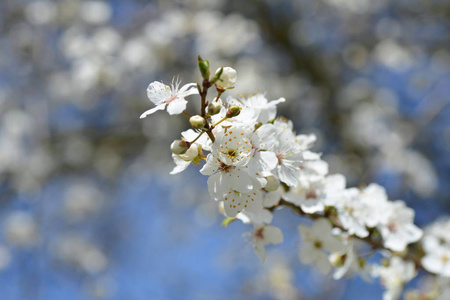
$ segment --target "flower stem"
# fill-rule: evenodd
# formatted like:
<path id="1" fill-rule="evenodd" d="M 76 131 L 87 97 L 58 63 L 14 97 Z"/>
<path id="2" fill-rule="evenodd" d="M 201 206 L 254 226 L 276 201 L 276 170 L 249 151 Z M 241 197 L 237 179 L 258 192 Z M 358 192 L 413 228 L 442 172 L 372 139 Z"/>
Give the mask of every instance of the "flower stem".
<path id="1" fill-rule="evenodd" d="M 195 142 L 203 135 L 204 131 L 200 133 L 193 141 L 192 141 L 188 143 L 193 144 Z"/>
<path id="2" fill-rule="evenodd" d="M 222 94 L 224 93 L 220 91 L 219 91 L 217 96 L 215 100 L 213 101 L 216 102 L 217 102 Z"/>
<path id="3" fill-rule="evenodd" d="M 182 112 L 182 113 L 187 116 L 190 117 L 191 117 L 193 116 L 185 111 Z"/>
<path id="4" fill-rule="evenodd" d="M 209 121 L 204 117 L 206 117 L 206 101 L 207 91 L 212 85 L 210 81 L 206 79 L 204 79 L 202 84 L 202 88 L 200 89 L 199 87 L 199 93 L 201 97 L 201 116 L 205 118 L 206 119 L 205 129 L 207 134 L 213 143 L 215 142 L 215 138 L 212 132 L 212 130 L 209 124 Z"/>
<path id="5" fill-rule="evenodd" d="M 228 119 L 228 117 L 224 117 L 223 119 L 219 121 L 215 124 L 212 125 L 213 129 L 215 127 L 227 119 Z"/>

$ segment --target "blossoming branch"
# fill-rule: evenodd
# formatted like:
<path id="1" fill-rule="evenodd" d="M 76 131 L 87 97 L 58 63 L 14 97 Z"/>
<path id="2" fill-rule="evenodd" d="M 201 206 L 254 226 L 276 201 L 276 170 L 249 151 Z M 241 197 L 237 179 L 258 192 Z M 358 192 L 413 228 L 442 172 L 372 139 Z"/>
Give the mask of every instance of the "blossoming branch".
<path id="1" fill-rule="evenodd" d="M 271 244 L 279 244 L 284 240 L 282 231 L 271 224 L 275 211 L 284 208 L 291 209 L 299 215 L 311 220 L 311 226 L 299 225 L 298 230 L 302 241 L 299 253 L 300 261 L 305 264 L 314 265 L 324 274 L 333 273 L 334 280 L 356 274 L 367 280 L 378 277 L 386 289 L 384 299 L 397 299 L 401 296 L 404 285 L 416 276 L 419 269 L 444 278 L 450 276 L 450 238 L 435 225 L 430 228 L 425 236 L 423 231 L 414 224 L 414 211 L 401 200 L 389 201 L 385 189 L 377 184 L 370 184 L 363 188 L 348 188 L 343 174 L 328 174 L 328 164 L 321 159 L 321 155 L 310 150 L 317 138 L 313 135 L 296 135 L 291 121 L 277 116 L 277 105 L 286 101 L 282 98 L 270 101 L 261 93 L 244 98 L 222 97 L 229 89 L 235 88 L 237 72 L 229 67 L 221 67 L 211 76 L 209 62 L 198 56 L 198 66 L 203 79 L 200 84 L 190 83 L 180 87 L 180 80 L 174 80 L 170 86 L 155 81 L 148 86 L 147 93 L 149 99 L 155 106 L 142 114 L 141 119 L 165 108 L 170 115 L 184 114 L 190 117 L 189 121 L 192 128 L 181 133 L 181 138 L 170 145 L 175 166 L 171 174 L 181 173 L 191 164 L 203 164 L 200 172 L 208 177 L 207 183 L 210 196 L 218 205 L 220 212 L 225 215 L 224 226 L 236 220 L 252 225 L 252 245 L 262 261 L 266 260 L 265 247 Z M 201 107 L 198 115 L 186 112 L 187 96 L 200 95 Z M 421 296 L 429 298 L 439 292 L 439 287 Z M 372 259 L 374 253 L 380 253 L 383 259 L 377 262 Z M 208 93 L 213 86 L 216 92 L 212 97 Z M 449 230 L 450 223 L 444 222 Z"/>

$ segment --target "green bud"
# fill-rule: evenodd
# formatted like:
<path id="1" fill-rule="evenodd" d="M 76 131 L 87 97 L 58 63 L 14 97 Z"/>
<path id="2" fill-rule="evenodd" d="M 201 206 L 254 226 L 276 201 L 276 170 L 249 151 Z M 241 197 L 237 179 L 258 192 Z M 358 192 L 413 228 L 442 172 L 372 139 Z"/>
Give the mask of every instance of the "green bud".
<path id="1" fill-rule="evenodd" d="M 189 121 L 191 125 L 194 129 L 199 129 L 203 128 L 206 124 L 206 120 L 202 117 L 199 115 L 195 115 L 190 118 Z"/>
<path id="2" fill-rule="evenodd" d="M 178 155 L 186 153 L 190 146 L 190 143 L 186 141 L 182 140 L 176 140 L 170 145 L 171 152 Z"/>
<path id="3" fill-rule="evenodd" d="M 222 105 L 217 102 L 211 102 L 210 104 L 209 102 L 208 109 L 208 114 L 211 115 L 211 116 L 216 114 L 220 112 Z"/>
<path id="4" fill-rule="evenodd" d="M 209 80 L 210 74 L 209 65 L 210 67 L 209 61 L 207 60 L 203 60 L 198 54 L 198 63 L 199 69 L 201 73 L 203 79 L 208 80 Z"/>
<path id="5" fill-rule="evenodd" d="M 226 114 L 227 117 L 229 118 L 237 116 L 240 114 L 240 107 L 237 105 L 231 105 L 228 110 Z"/>

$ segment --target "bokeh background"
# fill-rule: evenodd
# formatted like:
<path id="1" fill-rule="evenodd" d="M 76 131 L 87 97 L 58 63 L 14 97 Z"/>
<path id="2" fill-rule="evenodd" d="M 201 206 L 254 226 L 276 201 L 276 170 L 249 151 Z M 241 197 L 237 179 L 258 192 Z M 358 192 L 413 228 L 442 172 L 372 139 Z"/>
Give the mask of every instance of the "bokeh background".
<path id="1" fill-rule="evenodd" d="M 379 283 L 368 284 L 358 278 L 335 281 L 298 262 L 299 238 L 297 232 L 298 217 L 285 209 L 275 213 L 274 224 L 283 228 L 285 243 L 268 249 L 268 261 L 263 265 L 254 253 L 245 234 L 250 228 L 236 221 L 226 228 L 220 226 L 222 218 L 206 190 L 206 180 L 194 165 L 176 177 L 167 174 L 174 167 L 168 145 L 189 127 L 185 116 L 170 117 L 162 111 L 140 121 L 139 114 L 153 106 L 146 96 L 146 86 L 157 79 L 169 83 L 176 74 L 186 83 L 201 80 L 195 65 L 197 53 L 211 61 L 212 69 L 225 65 L 233 66 L 239 74 L 236 89 L 226 93 L 237 95 L 265 92 L 268 99 L 287 98 L 279 107 L 279 114 L 291 119 L 298 133 L 314 133 L 319 137 L 315 148 L 330 165 L 330 173 L 344 173 L 351 187 L 376 181 L 385 186 L 391 199 L 403 199 L 416 210 L 416 223 L 423 226 L 450 212 L 450 3 L 446 0 L 247 0 L 78 1 L 74 0 L 44 1 L 7 0 L 0 3 L 0 300 L 155 299 L 363 299 L 381 299 L 382 290 Z M 197 98 L 191 96 L 188 111 L 195 111 Z"/>

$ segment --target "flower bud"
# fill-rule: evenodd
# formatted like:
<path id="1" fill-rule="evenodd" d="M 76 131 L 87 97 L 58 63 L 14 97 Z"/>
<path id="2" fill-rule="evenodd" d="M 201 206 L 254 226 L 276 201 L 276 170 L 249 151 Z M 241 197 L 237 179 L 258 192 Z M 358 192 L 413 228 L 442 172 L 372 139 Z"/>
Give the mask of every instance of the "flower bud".
<path id="1" fill-rule="evenodd" d="M 190 146 L 190 143 L 186 141 L 182 140 L 176 140 L 170 145 L 171 152 L 178 155 L 186 153 Z"/>
<path id="2" fill-rule="evenodd" d="M 217 102 L 211 102 L 208 106 L 208 114 L 210 115 L 214 115 L 220 112 L 222 105 Z"/>
<path id="3" fill-rule="evenodd" d="M 226 114 L 227 117 L 229 118 L 237 116 L 240 114 L 240 107 L 237 105 L 231 105 L 228 110 Z"/>
<path id="4" fill-rule="evenodd" d="M 191 125 L 194 129 L 200 129 L 204 127 L 206 123 L 206 120 L 202 117 L 199 115 L 194 115 L 196 116 L 192 116 L 189 121 Z"/>
<path id="5" fill-rule="evenodd" d="M 280 183 L 278 179 L 274 176 L 270 176 L 266 178 L 267 182 L 266 187 L 265 185 L 264 189 L 269 192 L 272 191 L 276 191 L 278 188 Z"/>
<path id="6" fill-rule="evenodd" d="M 216 83 L 215 82 L 216 86 L 222 89 L 229 89 L 234 88 L 236 81 L 237 77 L 237 73 L 236 70 L 230 67 L 222 67 L 224 68 L 220 68 L 216 71 L 216 75 L 215 75 L 218 79 Z M 220 75 L 220 71 L 222 71 L 221 73 Z"/>
<path id="7" fill-rule="evenodd" d="M 203 79 L 208 80 L 209 80 L 210 74 L 209 65 L 210 67 L 209 61 L 207 60 L 203 60 L 198 54 L 198 63 L 199 69 L 201 73 Z"/>

